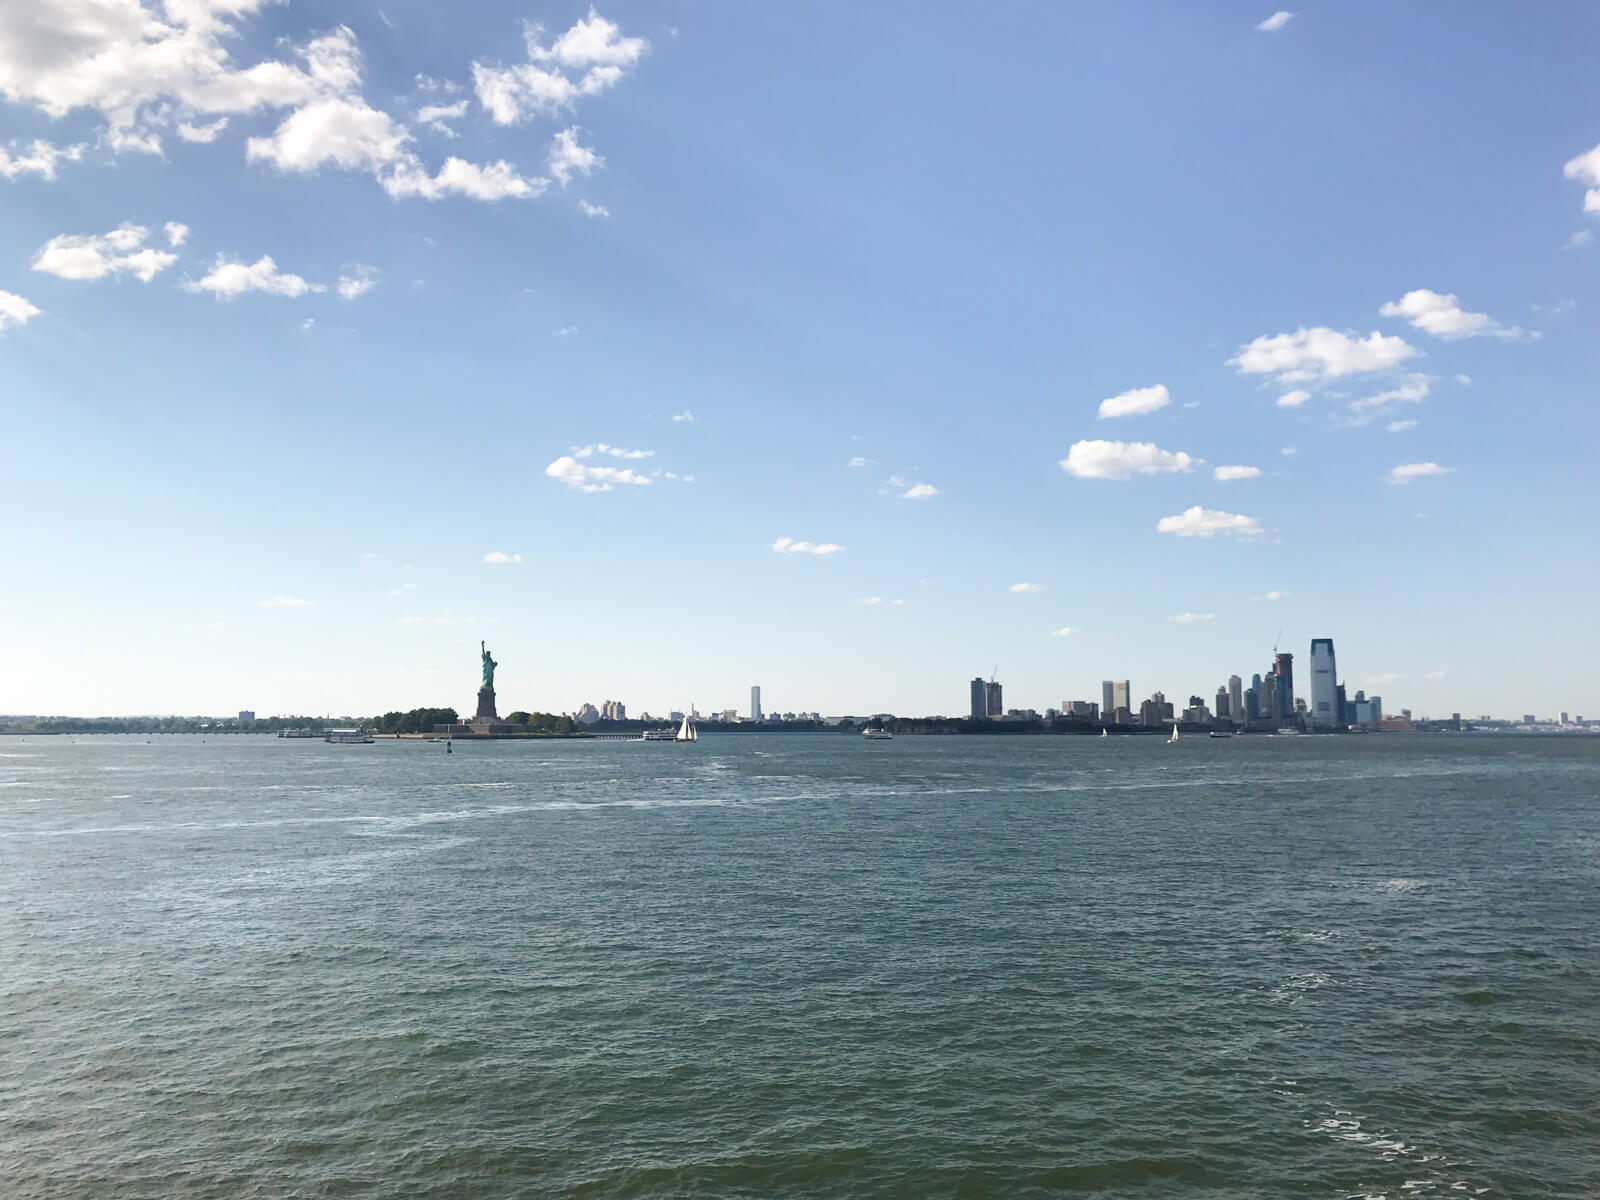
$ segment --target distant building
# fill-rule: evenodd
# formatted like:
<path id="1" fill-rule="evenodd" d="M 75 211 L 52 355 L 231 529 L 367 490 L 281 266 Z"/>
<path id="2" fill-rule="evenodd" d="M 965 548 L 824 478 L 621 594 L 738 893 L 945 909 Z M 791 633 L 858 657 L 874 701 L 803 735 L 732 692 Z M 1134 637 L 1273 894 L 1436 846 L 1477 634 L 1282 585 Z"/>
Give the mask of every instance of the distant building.
<path id="1" fill-rule="evenodd" d="M 1317 638 L 1312 640 L 1310 651 L 1311 695 L 1309 714 L 1313 727 L 1321 729 L 1337 728 L 1339 721 L 1336 662 L 1332 638 Z"/>
<path id="2" fill-rule="evenodd" d="M 1093 720 L 1099 716 L 1099 706 L 1093 702 L 1073 700 L 1062 702 L 1062 714 L 1069 717 Z"/>
<path id="3" fill-rule="evenodd" d="M 1247 719 L 1252 720 L 1260 719 L 1264 714 L 1263 709 L 1263 682 L 1262 677 L 1259 673 L 1253 675 L 1250 690 L 1256 698 L 1251 702 L 1247 702 Z"/>
<path id="4" fill-rule="evenodd" d="M 239 710 L 237 719 L 241 722 L 250 722 L 256 720 L 256 713 L 252 710 Z"/>
<path id="5" fill-rule="evenodd" d="M 763 718 L 761 702 L 761 689 L 759 685 L 753 685 L 750 691 L 750 720 L 760 722 Z"/>
<path id="6" fill-rule="evenodd" d="M 1216 694 L 1215 715 L 1220 720 L 1229 719 L 1231 714 L 1230 699 L 1226 686 L 1219 686 Z"/>
<path id="7" fill-rule="evenodd" d="M 1349 705 L 1346 694 L 1346 686 L 1341 683 L 1335 687 L 1335 704 L 1337 715 L 1337 722 L 1340 727 L 1347 725 L 1350 719 L 1348 715 Z"/>
<path id="8" fill-rule="evenodd" d="M 605 700 L 602 705 L 600 711 L 600 718 L 609 721 L 621 721 L 626 719 L 625 705 L 619 701 L 611 700 Z"/>
<path id="9" fill-rule="evenodd" d="M 1293 654 L 1285 652 L 1276 654 L 1274 664 L 1274 674 L 1276 678 L 1275 692 L 1277 704 L 1276 715 L 1280 717 L 1293 717 L 1296 711 L 1293 672 Z"/>
<path id="10" fill-rule="evenodd" d="M 1530 726 L 1536 724 L 1536 718 L 1534 714 L 1525 714 L 1523 717 L 1523 724 Z"/>
<path id="11" fill-rule="evenodd" d="M 1141 704 L 1139 712 L 1139 723 L 1146 727 L 1157 727 L 1172 720 L 1173 716 L 1173 706 L 1166 701 L 1163 693 L 1158 691 Z"/>
<path id="12" fill-rule="evenodd" d="M 1230 719 L 1237 723 L 1242 723 L 1245 719 L 1245 711 L 1242 679 L 1236 675 L 1231 675 L 1228 680 L 1229 714 Z"/>
<path id="13" fill-rule="evenodd" d="M 970 717 L 974 720 L 983 720 L 988 716 L 987 704 L 987 685 L 983 679 L 976 677 L 970 683 Z"/>
<path id="14" fill-rule="evenodd" d="M 585 702 L 574 716 L 575 722 L 585 725 L 591 725 L 602 719 L 599 711 L 592 704 Z"/>
<path id="15" fill-rule="evenodd" d="M 727 709 L 721 711 L 720 720 L 725 723 L 736 723 L 738 720 L 738 714 L 736 709 Z"/>
<path id="16" fill-rule="evenodd" d="M 1102 682 L 1102 697 L 1100 710 L 1108 719 L 1114 714 L 1116 707 L 1114 685 L 1113 681 L 1107 680 Z"/>
<path id="17" fill-rule="evenodd" d="M 1259 719 L 1275 721 L 1279 718 L 1277 695 L 1277 680 L 1274 673 L 1270 672 L 1261 679 L 1259 694 Z"/>
<path id="18" fill-rule="evenodd" d="M 1199 696 L 1191 696 L 1190 705 L 1182 712 L 1181 719 L 1184 723 L 1192 723 L 1201 724 L 1210 723 L 1212 715 Z"/>
<path id="19" fill-rule="evenodd" d="M 1246 690 L 1244 694 L 1244 705 L 1242 721 L 1247 723 L 1259 718 L 1259 696 L 1257 690 L 1253 687 Z"/>
<path id="20" fill-rule="evenodd" d="M 992 718 L 1001 716 L 1003 711 L 1002 692 L 1002 685 L 993 679 L 985 683 L 986 716 Z"/>

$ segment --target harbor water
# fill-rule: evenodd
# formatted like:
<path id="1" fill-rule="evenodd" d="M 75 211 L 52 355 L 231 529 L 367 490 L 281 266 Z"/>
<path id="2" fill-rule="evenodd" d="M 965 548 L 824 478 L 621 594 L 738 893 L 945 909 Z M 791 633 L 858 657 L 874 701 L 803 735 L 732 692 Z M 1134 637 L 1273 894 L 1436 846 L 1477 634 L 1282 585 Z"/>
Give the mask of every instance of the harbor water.
<path id="1" fill-rule="evenodd" d="M 1160 738 L 705 735 L 696 745 L 566 741 L 350 745 L 251 737 L 0 738 L 0 1196 L 34 1198 L 846 1196 L 1596 1197 L 1600 1183 L 1600 738 L 1433 736 Z"/>

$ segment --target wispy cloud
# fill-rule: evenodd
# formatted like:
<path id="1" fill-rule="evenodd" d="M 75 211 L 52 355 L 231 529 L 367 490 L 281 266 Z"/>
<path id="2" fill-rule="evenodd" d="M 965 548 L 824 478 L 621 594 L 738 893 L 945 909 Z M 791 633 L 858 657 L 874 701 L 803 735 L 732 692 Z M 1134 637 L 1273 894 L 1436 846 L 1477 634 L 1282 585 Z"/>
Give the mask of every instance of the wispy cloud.
<path id="1" fill-rule="evenodd" d="M 105 235 L 62 235 L 51 238 L 37 254 L 32 265 L 33 270 L 70 280 L 95 280 L 111 275 L 128 274 L 146 283 L 177 260 L 176 254 L 144 246 L 149 233 L 147 227 L 126 223 Z"/>
<path id="2" fill-rule="evenodd" d="M 38 315 L 40 310 L 25 298 L 10 292 L 0 290 L 0 331 L 4 331 L 8 326 L 26 324 L 31 318 Z"/>
<path id="3" fill-rule="evenodd" d="M 1198 537 L 1209 538 L 1220 533 L 1241 536 L 1253 536 L 1261 533 L 1262 529 L 1258 518 L 1207 509 L 1197 505 L 1186 510 L 1182 513 L 1160 519 L 1157 525 L 1158 532 L 1169 533 L 1182 537 Z"/>
<path id="4" fill-rule="evenodd" d="M 631 469 L 606 466 L 592 466 L 581 463 L 571 454 L 559 458 L 547 466 L 545 474 L 577 490 L 590 493 L 612 491 L 615 485 L 648 485 L 653 482 L 649 476 L 641 475 Z"/>
<path id="5" fill-rule="evenodd" d="M 598 444 L 572 448 L 572 456 L 578 459 L 584 459 L 599 454 L 625 459 L 642 459 L 651 457 L 656 453 L 652 450 L 631 450 L 600 443 Z"/>
<path id="6" fill-rule="evenodd" d="M 1389 422 L 1386 428 L 1388 432 L 1393 433 L 1405 432 L 1416 428 L 1420 425 L 1420 421 L 1415 419 L 1406 419 L 1404 420 L 1396 420 Z"/>
<path id="7" fill-rule="evenodd" d="M 781 537 L 772 544 L 772 551 L 784 554 L 806 554 L 824 556 L 842 552 L 845 547 L 834 543 L 817 543 L 785 537 Z"/>
<path id="8" fill-rule="evenodd" d="M 1584 196 L 1583 211 L 1592 214 L 1600 214 L 1600 143 L 1590 150 L 1569 160 L 1563 167 L 1564 178 L 1584 182 L 1590 185 Z"/>
<path id="9" fill-rule="evenodd" d="M 672 415 L 671 421 L 681 423 L 694 423 L 695 419 L 694 415 L 691 410 L 686 409 L 682 412 Z"/>
<path id="10" fill-rule="evenodd" d="M 1273 590 L 1266 593 L 1264 598 L 1269 601 L 1278 601 L 1290 598 L 1291 593 L 1284 590 Z"/>
<path id="11" fill-rule="evenodd" d="M 1404 377 L 1396 386 L 1372 395 L 1355 400 L 1350 403 L 1351 423 L 1359 425 L 1371 422 L 1396 405 L 1424 403 L 1431 393 L 1431 380 L 1423 374 L 1411 374 Z"/>
<path id="12" fill-rule="evenodd" d="M 608 208 L 602 205 L 594 204 L 581 198 L 578 202 L 578 207 L 583 214 L 592 219 L 602 219 L 609 218 L 611 214 Z"/>
<path id="13" fill-rule="evenodd" d="M 1098 417 L 1102 419 L 1150 413 L 1170 404 L 1170 395 L 1165 385 L 1158 385 L 1130 390 L 1100 401 Z"/>
<path id="14" fill-rule="evenodd" d="M 1293 408 L 1301 406 L 1309 400 L 1310 396 L 1307 391 L 1296 389 L 1285 393 L 1277 398 L 1276 405 L 1283 408 Z"/>
<path id="15" fill-rule="evenodd" d="M 876 463 L 876 460 L 860 456 L 855 456 L 850 459 L 846 466 L 853 468 L 862 468 Z"/>
<path id="16" fill-rule="evenodd" d="M 346 268 L 337 281 L 336 288 L 338 295 L 345 300 L 352 300 L 365 294 L 374 288 L 379 281 L 380 275 L 376 268 L 360 264 L 356 264 Z"/>
<path id="17" fill-rule="evenodd" d="M 1257 31 L 1267 33 L 1275 33 L 1282 30 L 1293 18 L 1296 14 L 1292 11 L 1278 10 L 1254 26 Z"/>
<path id="18" fill-rule="evenodd" d="M 519 564 L 523 561 L 521 554 L 510 554 L 500 551 L 490 551 L 483 556 L 483 562 L 487 564 Z"/>
<path id="19" fill-rule="evenodd" d="M 1391 469 L 1386 478 L 1390 484 L 1404 486 L 1416 479 L 1447 474 L 1454 469 L 1445 467 L 1433 462 L 1416 463 L 1399 465 Z"/>
<path id="20" fill-rule="evenodd" d="M 938 489 L 931 484 L 918 482 L 899 494 L 899 498 L 913 500 L 933 498 L 939 494 Z"/>
<path id="21" fill-rule="evenodd" d="M 1306 383 L 1317 384 L 1350 375 L 1391 369 L 1420 353 L 1401 338 L 1373 331 L 1365 337 L 1324 327 L 1301 328 L 1294 332 L 1259 337 L 1244 345 L 1228 363 L 1243 374 L 1271 375 L 1284 384 Z"/>
<path id="22" fill-rule="evenodd" d="M 1010 585 L 1009 591 L 1013 593 L 1035 593 L 1040 592 L 1045 589 L 1042 585 L 1030 582 L 1020 582 Z"/>
<path id="23" fill-rule="evenodd" d="M 591 148 L 580 145 L 578 139 L 580 131 L 574 126 L 557 133 L 550 146 L 546 161 L 552 175 L 564 188 L 576 174 L 587 175 L 604 165 L 604 159 Z"/>
<path id="24" fill-rule="evenodd" d="M 1187 624 L 1201 622 L 1208 622 L 1214 620 L 1214 613 L 1198 613 L 1190 611 L 1186 611 L 1179 614 L 1166 617 L 1167 622 L 1172 623 Z"/>
<path id="25" fill-rule="evenodd" d="M 1484 313 L 1470 312 L 1461 308 L 1454 294 L 1439 293 L 1428 289 L 1417 289 L 1407 293 L 1399 300 L 1385 303 L 1380 309 L 1380 316 L 1405 318 L 1413 327 L 1445 340 L 1487 336 L 1509 341 L 1530 337 L 1522 328 L 1504 326 Z"/>
<path id="26" fill-rule="evenodd" d="M 1064 626 L 1052 631 L 1049 636 L 1063 638 L 1071 636 L 1074 632 L 1073 627 L 1068 626 Z"/>
<path id="27" fill-rule="evenodd" d="M 169 221 L 164 223 L 163 229 L 168 241 L 169 246 L 176 248 L 182 246 L 187 239 L 190 229 L 186 224 L 174 221 Z"/>
<path id="28" fill-rule="evenodd" d="M 1058 463 L 1063 469 L 1080 478 L 1111 479 L 1126 479 L 1138 474 L 1149 475 L 1187 471 L 1198 461 L 1185 452 L 1173 452 L 1161 449 L 1151 443 L 1129 443 L 1101 440 L 1085 440 L 1072 444 L 1067 457 Z"/>
<path id="29" fill-rule="evenodd" d="M 312 602 L 306 599 L 294 597 L 282 593 L 260 600 L 258 606 L 268 608 L 297 608 L 310 606 Z"/>
<path id="30" fill-rule="evenodd" d="M 1595 236 L 1592 230 L 1582 229 L 1572 234 L 1565 244 L 1565 249 L 1572 250 L 1583 249 L 1593 244 Z"/>
<path id="31" fill-rule="evenodd" d="M 572 337 L 580 332 L 579 328 L 575 325 L 566 325 L 557 328 L 552 331 L 552 336 L 561 337 Z"/>
<path id="32" fill-rule="evenodd" d="M 62 148 L 35 138 L 27 152 L 14 155 L 0 148 L 0 177 L 14 179 L 23 174 L 34 174 L 48 181 L 55 181 L 58 164 L 63 161 L 78 161 L 82 156 L 83 147 L 78 145 Z"/>
<path id="33" fill-rule="evenodd" d="M 1229 466 L 1219 466 L 1214 469 L 1214 478 L 1219 481 L 1231 481 L 1258 478 L 1262 472 L 1258 467 L 1243 465 L 1231 465 Z"/>
<path id="34" fill-rule="evenodd" d="M 306 294 L 325 291 L 324 285 L 310 283 L 299 275 L 279 271 L 271 256 L 262 256 L 253 264 L 231 261 L 219 255 L 212 270 L 198 281 L 185 281 L 181 286 L 189 292 L 211 292 L 218 300 L 231 299 L 251 290 L 292 299 Z"/>

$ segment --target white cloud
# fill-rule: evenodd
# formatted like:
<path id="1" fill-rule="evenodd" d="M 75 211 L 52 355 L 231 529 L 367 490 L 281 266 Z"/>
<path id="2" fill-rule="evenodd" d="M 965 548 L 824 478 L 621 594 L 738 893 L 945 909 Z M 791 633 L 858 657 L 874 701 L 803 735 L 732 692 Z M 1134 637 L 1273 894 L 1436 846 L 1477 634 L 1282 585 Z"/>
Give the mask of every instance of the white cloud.
<path id="1" fill-rule="evenodd" d="M 567 325 L 558 328 L 552 331 L 552 336 L 561 337 L 569 337 L 575 335 L 580 332 L 579 328 L 575 325 Z"/>
<path id="2" fill-rule="evenodd" d="M 1214 620 L 1214 613 L 1198 613 L 1187 611 L 1166 618 L 1167 622 L 1186 624 L 1200 622 L 1206 622 Z"/>
<path id="3" fill-rule="evenodd" d="M 534 115 L 552 115 L 572 108 L 580 97 L 597 94 L 615 85 L 648 50 L 648 41 L 639 37 L 621 37 L 619 27 L 590 10 L 589 15 L 562 34 L 548 47 L 543 44 L 543 29 L 537 25 L 526 25 L 524 31 L 529 62 L 510 67 L 497 67 L 474 61 L 472 67 L 475 91 L 481 104 L 498 124 L 514 124 Z"/>
<path id="4" fill-rule="evenodd" d="M 306 599 L 294 597 L 282 593 L 260 600 L 257 606 L 271 608 L 294 608 L 310 606 L 312 602 Z"/>
<path id="5" fill-rule="evenodd" d="M 31 318 L 39 314 L 40 310 L 26 299 L 11 292 L 0 290 L 0 332 L 11 326 L 26 324 Z"/>
<path id="6" fill-rule="evenodd" d="M 1390 369 L 1419 353 L 1399 336 L 1387 336 L 1375 331 L 1364 338 L 1324 327 L 1302 328 L 1295 332 L 1259 337 L 1242 347 L 1227 363 L 1243 374 L 1270 374 L 1283 383 L 1319 383 L 1348 375 Z"/>
<path id="7" fill-rule="evenodd" d="M 1385 303 L 1380 309 L 1380 316 L 1405 318 L 1413 327 L 1445 340 L 1455 340 L 1468 337 L 1491 336 L 1506 340 L 1514 340 L 1528 336 L 1521 328 L 1502 326 L 1486 314 L 1465 311 L 1460 307 L 1455 294 L 1442 294 L 1425 288 L 1407 292 L 1400 300 Z"/>
<path id="8" fill-rule="evenodd" d="M 1280 454 L 1286 457 L 1294 457 L 1298 452 L 1295 447 L 1284 447 L 1280 449 Z"/>
<path id="9" fill-rule="evenodd" d="M 519 564 L 523 561 L 521 554 L 509 554 L 499 551 L 490 551 L 483 556 L 483 562 L 487 564 Z"/>
<path id="10" fill-rule="evenodd" d="M 1274 590 L 1267 593 L 1264 598 L 1269 601 L 1277 601 L 1290 598 L 1291 592 L 1280 590 Z"/>
<path id="11" fill-rule="evenodd" d="M 693 423 L 695 420 L 694 414 L 687 409 L 680 413 L 673 414 L 671 418 L 672 422 L 689 423 Z"/>
<path id="12" fill-rule="evenodd" d="M 1565 244 L 1566 249 L 1573 250 L 1587 247 L 1594 242 L 1595 236 L 1592 230 L 1583 229 L 1573 233 Z"/>
<path id="13" fill-rule="evenodd" d="M 57 165 L 63 161 L 80 161 L 83 147 L 77 145 L 61 148 L 42 140 L 34 139 L 26 152 L 14 155 L 0 147 L 0 175 L 8 179 L 15 179 L 22 174 L 35 174 L 48 181 L 55 181 L 57 174 Z M 0 93 L 4 93 L 4 85 L 0 82 Z"/>
<path id="14" fill-rule="evenodd" d="M 584 465 L 571 455 L 558 458 L 546 468 L 545 474 L 583 492 L 604 492 L 613 490 L 614 485 L 648 485 L 652 483 L 651 477 L 638 474 L 630 468 Z"/>
<path id="15" fill-rule="evenodd" d="M 876 606 L 881 605 L 885 602 L 883 597 L 879 596 L 871 596 L 860 599 L 860 603 L 869 606 Z"/>
<path id="16" fill-rule="evenodd" d="M 466 115 L 468 103 L 465 99 L 453 103 L 424 105 L 416 111 L 416 119 L 433 131 L 449 138 L 458 136 L 455 129 L 446 122 L 460 119 Z"/>
<path id="17" fill-rule="evenodd" d="M 1065 626 L 1058 629 L 1051 631 L 1050 636 L 1063 638 L 1071 636 L 1074 632 L 1073 627 Z"/>
<path id="18" fill-rule="evenodd" d="M 93 280 L 116 274 L 130 274 L 146 283 L 177 260 L 175 254 L 143 246 L 149 232 L 146 227 L 126 223 L 106 235 L 61 235 L 50 239 L 35 258 L 31 269 L 71 280 Z"/>
<path id="19" fill-rule="evenodd" d="M 1170 404 L 1170 395 L 1165 385 L 1158 384 L 1150 387 L 1133 389 L 1101 401 L 1097 416 L 1101 419 L 1154 412 Z"/>
<path id="20" fill-rule="evenodd" d="M 1157 525 L 1158 532 L 1169 533 L 1182 537 L 1195 536 L 1209 538 L 1218 533 L 1230 533 L 1242 536 L 1252 536 L 1262 533 L 1260 521 L 1256 518 L 1193 506 L 1180 514 L 1162 518 Z"/>
<path id="21" fill-rule="evenodd" d="M 1470 386 L 1472 382 L 1471 376 L 1464 374 L 1458 374 L 1453 377 L 1457 383 L 1464 386 Z"/>
<path id="22" fill-rule="evenodd" d="M 939 495 L 938 489 L 931 484 L 918 482 L 899 494 L 900 499 L 927 499 Z"/>
<path id="23" fill-rule="evenodd" d="M 1413 419 L 1391 421 L 1386 427 L 1387 431 L 1391 433 L 1398 433 L 1408 431 L 1416 428 L 1420 425 L 1420 421 Z"/>
<path id="24" fill-rule="evenodd" d="M 194 123 L 187 121 L 179 121 L 174 129 L 180 140 L 193 144 L 211 144 L 224 132 L 229 123 L 228 117 L 222 117 L 208 123 Z"/>
<path id="25" fill-rule="evenodd" d="M 1349 407 L 1353 414 L 1352 423 L 1365 424 L 1377 418 L 1394 406 L 1402 404 L 1416 404 L 1424 402 L 1430 394 L 1431 383 L 1428 377 L 1420 374 L 1407 375 L 1397 386 L 1372 395 L 1352 401 Z"/>
<path id="26" fill-rule="evenodd" d="M 1009 586 L 1009 590 L 1014 593 L 1035 593 L 1044 590 L 1043 585 L 1029 582 L 1020 582 Z"/>
<path id="27" fill-rule="evenodd" d="M 337 281 L 336 288 L 338 295 L 345 300 L 352 300 L 366 293 L 376 286 L 380 278 L 380 273 L 374 267 L 358 264 L 346 268 Z"/>
<path id="28" fill-rule="evenodd" d="M 316 322 L 314 317 L 305 317 L 300 324 L 300 328 L 303 333 L 308 332 L 314 327 Z"/>
<path id="29" fill-rule="evenodd" d="M 187 239 L 190 229 L 186 224 L 173 221 L 164 222 L 163 229 L 168 241 L 169 246 L 176 248 L 182 246 Z"/>
<path id="30" fill-rule="evenodd" d="M 629 450 L 600 443 L 598 444 L 572 448 L 572 456 L 577 459 L 585 459 L 591 457 L 596 453 L 624 459 L 642 459 L 652 457 L 656 453 L 652 450 Z"/>
<path id="31" fill-rule="evenodd" d="M 1591 185 L 1585 194 L 1583 208 L 1586 213 L 1600 213 L 1600 144 L 1590 150 L 1568 161 L 1563 168 L 1564 178 L 1583 181 Z"/>
<path id="32" fill-rule="evenodd" d="M 1303 390 L 1292 390 L 1280 396 L 1275 402 L 1278 407 L 1287 408 L 1293 408 L 1301 406 L 1309 400 L 1310 396 L 1308 392 Z"/>
<path id="33" fill-rule="evenodd" d="M 1257 24 L 1255 28 L 1258 32 L 1274 33 L 1283 29 L 1296 14 L 1286 10 L 1279 10 Z"/>
<path id="34" fill-rule="evenodd" d="M 1241 465 L 1219 466 L 1214 469 L 1214 479 L 1221 481 L 1231 481 L 1255 478 L 1261 476 L 1261 470 L 1257 467 Z"/>
<path id="35" fill-rule="evenodd" d="M 593 204 L 584 199 L 579 199 L 578 204 L 580 211 L 590 218 L 610 218 L 609 209 L 602 205 Z"/>
<path id="36" fill-rule="evenodd" d="M 1125 479 L 1137 474 L 1156 474 L 1188 471 L 1196 460 L 1186 453 L 1165 451 L 1150 443 L 1129 443 L 1101 440 L 1084 440 L 1073 444 L 1066 459 L 1060 460 L 1059 466 L 1079 478 Z"/>
<path id="37" fill-rule="evenodd" d="M 588 175 L 595 169 L 604 165 L 604 159 L 591 148 L 581 146 L 577 141 L 579 131 L 575 126 L 557 133 L 550 145 L 547 161 L 552 176 L 564 187 L 569 183 L 574 174 Z"/>
<path id="38" fill-rule="evenodd" d="M 877 461 L 861 456 L 855 456 L 848 461 L 847 466 L 851 468 L 862 468 L 868 465 L 874 465 Z"/>
<path id="39" fill-rule="evenodd" d="M 220 299 L 227 299 L 252 291 L 293 298 L 312 292 L 324 292 L 324 285 L 308 283 L 303 277 L 287 272 L 279 272 L 271 256 L 263 256 L 251 265 L 228 261 L 225 256 L 219 256 L 212 270 L 198 281 L 186 281 L 180 286 L 191 292 L 210 292 Z"/>
<path id="40" fill-rule="evenodd" d="M 548 188 L 548 181 L 542 178 L 529 179 L 522 176 L 513 165 L 503 160 L 484 165 L 471 163 L 457 157 L 449 157 L 435 175 L 429 176 L 419 163 L 412 159 L 405 160 L 391 173 L 381 178 L 382 187 L 392 196 L 436 200 L 449 195 L 458 195 L 489 202 L 510 198 L 537 198 Z"/>
<path id="41" fill-rule="evenodd" d="M 772 544 L 772 551 L 785 554 L 806 554 L 824 556 L 844 551 L 844 546 L 832 543 L 814 543 L 807 541 L 798 541 L 789 537 L 781 537 Z"/>
<path id="42" fill-rule="evenodd" d="M 1395 485 L 1405 485 L 1416 479 L 1449 473 L 1452 469 L 1433 462 L 1423 462 L 1395 466 L 1387 475 L 1388 482 Z"/>

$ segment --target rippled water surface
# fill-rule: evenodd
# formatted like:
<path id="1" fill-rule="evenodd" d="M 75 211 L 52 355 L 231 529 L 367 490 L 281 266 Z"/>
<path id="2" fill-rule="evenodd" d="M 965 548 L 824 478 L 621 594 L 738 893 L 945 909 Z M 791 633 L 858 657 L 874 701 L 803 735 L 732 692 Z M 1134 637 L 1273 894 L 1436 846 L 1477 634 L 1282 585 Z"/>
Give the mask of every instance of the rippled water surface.
<path id="1" fill-rule="evenodd" d="M 0 1196 L 23 1198 L 135 1197 L 864 1196 L 1595 1197 L 1600 1184 L 1600 739 L 1394 737 L 1273 739 L 897 738 L 706 736 L 696 745 L 573 742 L 343 746 L 259 738 L 0 738 Z"/>

